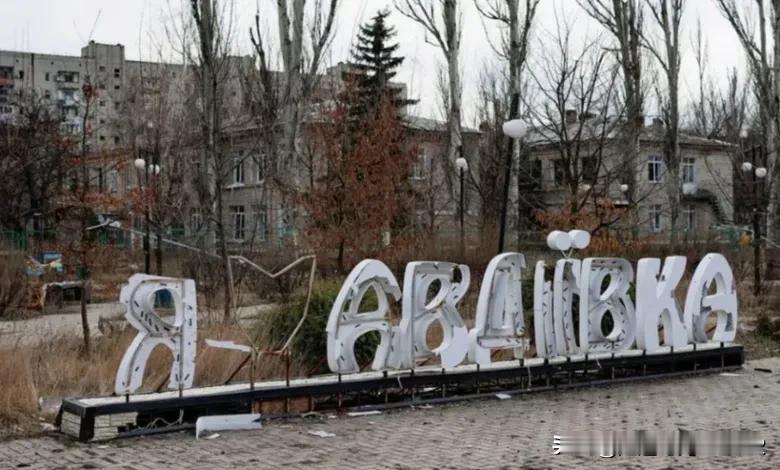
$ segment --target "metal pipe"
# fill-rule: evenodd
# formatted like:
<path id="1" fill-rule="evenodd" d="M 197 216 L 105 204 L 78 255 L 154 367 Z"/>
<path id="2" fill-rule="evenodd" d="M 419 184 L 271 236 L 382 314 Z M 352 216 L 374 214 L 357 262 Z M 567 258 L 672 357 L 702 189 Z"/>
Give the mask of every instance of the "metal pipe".
<path id="1" fill-rule="evenodd" d="M 504 173 L 504 185 L 502 199 L 502 204 L 500 218 L 498 250 L 499 255 L 504 251 L 505 235 L 508 207 L 509 193 L 514 142 L 512 138 L 507 136 L 507 148 Z M 520 97 L 518 92 L 515 92 L 512 97 L 510 115 L 510 120 L 516 119 L 518 116 L 519 101 Z"/>

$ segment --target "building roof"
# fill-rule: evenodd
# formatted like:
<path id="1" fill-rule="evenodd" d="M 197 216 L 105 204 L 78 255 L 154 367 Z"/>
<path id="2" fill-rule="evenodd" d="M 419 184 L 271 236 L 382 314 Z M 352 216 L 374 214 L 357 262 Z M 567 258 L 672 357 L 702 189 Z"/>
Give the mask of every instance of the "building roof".
<path id="1" fill-rule="evenodd" d="M 432 119 L 419 116 L 404 116 L 404 121 L 407 127 L 417 130 L 436 132 L 447 132 L 447 122 Z M 471 128 L 466 126 L 462 126 L 462 132 L 467 133 L 479 134 L 482 132 L 477 129 Z"/>
<path id="2" fill-rule="evenodd" d="M 620 132 L 619 120 L 612 117 L 601 119 L 593 117 L 588 119 L 585 123 L 578 121 L 566 124 L 570 140 L 574 140 L 577 132 L 581 132 L 579 140 L 583 141 L 592 140 L 596 141 L 600 140 L 609 141 L 617 138 Z M 548 128 L 538 126 L 532 128 L 525 137 L 525 141 L 531 145 L 538 146 L 551 145 L 558 141 L 559 129 L 552 125 Z M 685 146 L 695 146 L 717 148 L 723 149 L 735 146 L 735 144 L 716 139 L 712 139 L 693 135 L 683 132 L 679 132 L 679 144 Z M 665 138 L 665 131 L 662 125 L 656 122 L 652 124 L 643 126 L 640 135 L 640 141 L 647 143 L 661 143 Z"/>

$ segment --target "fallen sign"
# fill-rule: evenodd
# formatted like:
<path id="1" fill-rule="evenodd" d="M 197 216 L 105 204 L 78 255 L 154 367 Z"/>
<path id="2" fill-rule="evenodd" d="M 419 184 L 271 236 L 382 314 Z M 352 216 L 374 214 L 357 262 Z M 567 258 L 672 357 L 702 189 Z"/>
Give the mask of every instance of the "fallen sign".
<path id="1" fill-rule="evenodd" d="M 683 307 L 676 301 L 676 289 L 685 272 L 686 258 L 679 256 L 640 259 L 635 272 L 629 261 L 618 258 L 571 259 L 572 250 L 588 247 L 589 234 L 578 230 L 566 233 L 555 231 L 548 236 L 549 247 L 565 254 L 549 272 L 542 260 L 534 265 L 533 338 L 525 330 L 522 293 L 524 254 L 502 253 L 489 262 L 480 289 L 474 326 L 469 330 L 457 309 L 470 285 L 470 271 L 467 265 L 433 261 L 418 261 L 407 264 L 402 288 L 390 269 L 379 260 L 363 260 L 349 274 L 332 306 L 326 329 L 328 364 L 333 374 L 310 378 L 279 381 L 192 388 L 196 362 L 197 314 L 195 283 L 191 280 L 134 275 L 119 297 L 127 307 L 127 319 L 139 332 L 122 360 L 116 378 L 115 397 L 65 400 L 61 409 L 61 430 L 83 441 L 181 428 L 203 415 L 252 412 L 268 401 L 284 400 L 287 414 L 291 399 L 307 399 L 306 411 L 367 405 L 375 407 L 426 400 L 448 400 L 500 393 L 522 393 L 533 390 L 690 373 L 722 371 L 743 364 L 742 347 L 734 344 L 738 316 L 735 278 L 724 256 L 712 253 L 705 256 L 694 271 Z M 169 388 L 179 392 L 137 394 L 150 351 L 157 345 L 167 346 L 173 354 Z M 360 337 L 373 331 L 381 336 L 371 366 L 374 372 L 362 372 L 353 348 Z M 163 291 L 173 299 L 174 315 L 163 319 L 157 309 L 155 297 Z M 427 332 L 435 322 L 441 326 L 443 339 L 435 349 L 428 346 Z M 248 346 L 208 340 L 210 347 L 251 352 Z M 370 291 L 376 296 L 376 309 L 361 311 L 362 300 Z M 400 301 L 402 315 L 399 324 L 392 324 L 390 304 Z M 501 350 L 511 350 L 516 360 L 494 362 L 494 353 Z M 538 357 L 526 358 L 529 344 L 533 341 Z M 628 295 L 634 283 L 636 302 Z M 715 321 L 711 335 L 708 329 L 710 317 Z M 257 355 L 251 354 L 252 367 Z"/>

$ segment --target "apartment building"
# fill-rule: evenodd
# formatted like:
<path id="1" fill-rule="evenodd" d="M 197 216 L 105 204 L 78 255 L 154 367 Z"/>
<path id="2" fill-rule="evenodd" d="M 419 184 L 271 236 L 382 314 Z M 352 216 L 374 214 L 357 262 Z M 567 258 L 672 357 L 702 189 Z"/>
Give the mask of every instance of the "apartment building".
<path id="1" fill-rule="evenodd" d="M 579 116 L 571 110 L 565 117 L 566 136 L 577 136 L 579 148 L 579 161 L 570 163 L 579 178 L 577 182 L 584 192 L 588 189 L 594 198 L 610 201 L 616 208 L 631 207 L 637 216 L 630 220 L 636 227 L 626 227 L 626 220 L 615 226 L 635 231 L 642 235 L 657 235 L 661 240 L 668 236 L 671 228 L 670 207 L 667 194 L 668 173 L 663 159 L 664 129 L 662 122 L 656 119 L 646 120 L 641 129 L 638 158 L 628 170 L 623 167 L 619 136 L 620 123 L 599 121 L 591 115 Z M 680 177 L 683 195 L 679 209 L 678 229 L 682 230 L 681 239 L 700 239 L 717 236 L 717 227 L 733 223 L 735 210 L 733 189 L 735 144 L 681 133 L 679 139 L 681 156 Z M 528 136 L 533 172 L 539 179 L 538 188 L 544 207 L 559 208 L 571 198 L 571 189 L 563 174 L 560 138 L 564 133 L 561 127 L 552 132 L 548 129 L 534 129 Z M 626 183 L 632 179 L 634 186 L 630 192 Z M 634 173 L 632 178 L 625 178 L 625 170 Z"/>
<path id="2" fill-rule="evenodd" d="M 195 114 L 200 102 L 194 68 L 183 64 L 127 60 L 124 45 L 92 42 L 83 47 L 79 56 L 56 55 L 0 50 L 0 120 L 11 123 L 18 115 L 17 97 L 20 91 L 49 103 L 61 115 L 63 132 L 80 137 L 86 104 L 81 88 L 88 82 L 97 93 L 89 111 L 87 148 L 90 158 L 90 180 L 97 191 L 115 193 L 119 199 L 142 181 L 132 162 L 137 158 L 159 159 L 165 172 L 173 157 L 187 169 L 183 184 L 190 197 L 182 199 L 181 214 L 168 220 L 164 231 L 167 236 L 194 239 L 203 221 L 192 184 L 198 151 L 194 146 L 201 130 Z M 297 230 L 305 221 L 305 215 L 297 205 L 265 177 L 259 136 L 270 130 L 258 128 L 249 117 L 243 81 L 253 66 L 252 57 L 235 57 L 230 61 L 223 105 L 234 111 L 226 113 L 222 138 L 233 164 L 223 176 L 224 223 L 234 249 L 251 246 L 259 249 L 282 245 L 295 239 Z M 458 189 L 454 179 L 454 165 L 446 159 L 447 130 L 444 122 L 412 116 L 403 108 L 402 113 L 410 144 L 419 148 L 419 155 L 410 171 L 412 184 L 419 192 L 419 203 L 415 208 L 416 223 L 436 230 L 452 226 L 457 221 L 455 201 Z M 318 79 L 304 128 L 310 127 L 318 110 L 325 108 L 344 85 L 346 78 L 357 73 L 349 64 L 339 63 L 325 71 Z M 464 129 L 464 155 L 477 166 L 479 130 Z M 294 185 L 303 185 L 307 177 L 302 164 L 288 171 L 295 173 Z M 140 228 L 144 221 L 140 214 L 132 214 L 127 223 Z M 409 90 L 405 83 L 390 83 L 405 98 Z M 469 216 L 477 212 L 476 202 L 467 197 Z M 110 216 L 111 208 L 96 208 L 96 213 Z"/>

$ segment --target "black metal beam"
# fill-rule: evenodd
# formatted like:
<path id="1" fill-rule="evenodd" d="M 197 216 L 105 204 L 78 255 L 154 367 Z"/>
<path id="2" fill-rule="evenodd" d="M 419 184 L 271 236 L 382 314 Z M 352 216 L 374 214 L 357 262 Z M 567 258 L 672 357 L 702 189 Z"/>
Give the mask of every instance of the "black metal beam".
<path id="1" fill-rule="evenodd" d="M 529 367 L 522 361 L 517 361 L 517 366 L 498 369 L 479 368 L 466 372 L 455 370 L 410 370 L 399 375 L 384 374 L 363 379 L 337 380 L 338 375 L 333 375 L 333 380 L 311 384 L 284 383 L 272 388 L 248 388 L 230 392 L 134 401 L 130 399 L 105 404 L 87 405 L 78 399 L 63 400 L 61 410 L 80 417 L 81 424 L 78 440 L 87 442 L 93 438 L 96 416 L 133 412 L 150 421 L 157 417 L 184 414 L 184 426 L 205 415 L 250 412 L 255 402 L 307 397 L 320 400 L 317 404 L 319 408 L 341 408 L 343 402 L 348 407 L 357 397 L 368 402 L 367 407 L 381 408 L 414 403 L 439 403 L 488 396 L 500 391 L 506 393 L 522 393 L 555 389 L 566 389 L 597 384 L 617 383 L 690 374 L 703 374 L 742 367 L 745 353 L 740 345 L 725 346 L 718 348 L 680 352 L 660 355 L 615 356 L 597 360 L 590 355 L 587 360 L 555 363 L 547 362 Z M 136 435 L 143 430 L 129 429 L 121 435 Z M 338 405 L 333 402 L 333 396 L 339 396 Z"/>

